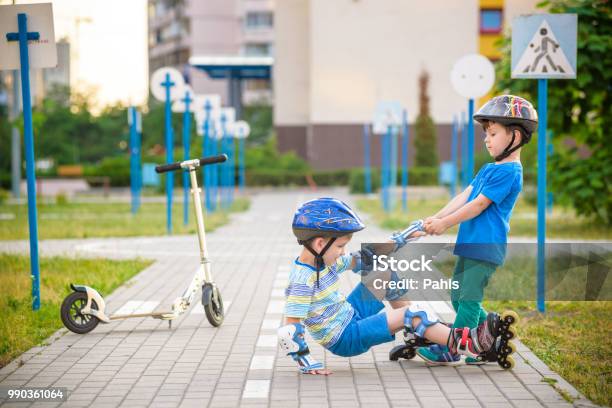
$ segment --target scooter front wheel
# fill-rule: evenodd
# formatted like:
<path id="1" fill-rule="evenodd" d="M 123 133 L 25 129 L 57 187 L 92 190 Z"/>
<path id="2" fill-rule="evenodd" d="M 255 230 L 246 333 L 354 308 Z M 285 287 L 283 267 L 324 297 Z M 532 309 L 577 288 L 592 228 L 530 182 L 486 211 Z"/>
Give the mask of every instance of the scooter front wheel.
<path id="1" fill-rule="evenodd" d="M 223 323 L 224 317 L 224 308 L 222 298 L 218 288 L 207 282 L 202 289 L 202 303 L 207 319 L 212 326 L 219 327 Z"/>
<path id="2" fill-rule="evenodd" d="M 66 328 L 75 333 L 80 334 L 88 333 L 98 325 L 99 321 L 97 317 L 90 315 L 82 314 L 81 311 L 87 303 L 87 294 L 82 292 L 73 292 L 65 298 L 61 306 L 61 319 Z M 98 305 L 93 299 L 91 303 L 91 308 L 98 310 Z"/>

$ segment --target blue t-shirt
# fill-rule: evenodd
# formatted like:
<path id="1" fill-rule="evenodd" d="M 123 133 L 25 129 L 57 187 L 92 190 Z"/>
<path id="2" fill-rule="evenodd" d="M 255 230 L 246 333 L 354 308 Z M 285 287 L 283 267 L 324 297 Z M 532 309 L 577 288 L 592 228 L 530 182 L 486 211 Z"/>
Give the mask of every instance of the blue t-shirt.
<path id="1" fill-rule="evenodd" d="M 471 183 L 472 189 L 467 202 L 471 201 L 482 194 L 493 202 L 479 215 L 460 224 L 454 254 L 468 258 L 485 261 L 498 265 L 503 264 L 505 258 L 507 238 L 510 217 L 518 196 L 522 188 L 522 166 L 517 161 L 499 164 L 489 163 L 482 167 Z"/>

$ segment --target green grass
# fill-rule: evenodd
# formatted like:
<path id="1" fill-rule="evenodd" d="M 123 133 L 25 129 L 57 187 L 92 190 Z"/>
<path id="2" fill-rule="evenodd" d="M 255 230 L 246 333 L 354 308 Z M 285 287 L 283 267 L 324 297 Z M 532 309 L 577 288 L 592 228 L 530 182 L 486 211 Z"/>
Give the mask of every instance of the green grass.
<path id="1" fill-rule="evenodd" d="M 426 200 L 408 200 L 408 213 L 401 212 L 401 202 L 397 203 L 396 209 L 389 214 L 385 213 L 378 198 L 374 199 L 363 199 L 357 200 L 358 209 L 371 215 L 375 223 L 383 228 L 391 230 L 399 230 L 406 227 L 411 220 L 420 219 L 433 215 L 442 208 L 449 201 L 440 199 Z M 552 214 L 547 214 L 547 238 L 606 239 L 612 239 L 612 228 L 578 216 L 572 211 L 554 205 Z M 510 236 L 523 237 L 535 237 L 537 233 L 537 220 L 536 215 L 537 207 L 528 203 L 524 199 L 519 199 L 513 213 L 510 223 Z M 453 235 L 457 233 L 458 227 L 455 226 L 444 233 Z"/>
<path id="2" fill-rule="evenodd" d="M 612 406 L 612 301 L 586 302 L 546 302 L 547 313 L 543 314 L 538 313 L 535 308 L 535 303 L 523 301 L 503 302 L 485 301 L 484 306 L 489 310 L 502 311 L 508 309 L 516 310 L 521 318 L 518 327 L 519 338 L 525 344 L 545 363 L 593 402 L 607 406 Z"/>
<path id="3" fill-rule="evenodd" d="M 83 238 L 96 237 L 119 237 L 153 235 L 166 235 L 166 203 L 143 203 L 137 215 L 131 215 L 129 203 L 105 203 L 101 204 L 67 203 L 65 204 L 44 204 L 38 206 L 39 239 Z M 0 240 L 8 240 L 25 239 L 29 238 L 27 205 L 5 205 L 0 205 Z M 245 198 L 240 198 L 235 200 L 231 208 L 227 210 L 205 215 L 205 224 L 207 231 L 211 231 L 228 221 L 229 213 L 248 209 L 250 202 Z M 183 226 L 183 204 L 173 203 L 173 234 L 195 233 L 196 229 L 193 209 L 191 205 L 189 211 L 189 222 L 187 226 Z"/>
<path id="4" fill-rule="evenodd" d="M 98 289 L 103 296 L 109 294 L 116 288 L 150 264 L 150 261 L 138 260 L 124 261 L 73 259 L 59 257 L 41 258 L 40 262 L 41 278 L 41 309 L 34 313 L 31 308 L 31 286 L 29 257 L 18 255 L 0 254 L 0 312 L 2 316 L 0 320 L 0 367 L 4 366 L 17 356 L 40 343 L 61 327 L 60 306 L 65 296 L 70 293 L 69 283 L 84 282 Z"/>

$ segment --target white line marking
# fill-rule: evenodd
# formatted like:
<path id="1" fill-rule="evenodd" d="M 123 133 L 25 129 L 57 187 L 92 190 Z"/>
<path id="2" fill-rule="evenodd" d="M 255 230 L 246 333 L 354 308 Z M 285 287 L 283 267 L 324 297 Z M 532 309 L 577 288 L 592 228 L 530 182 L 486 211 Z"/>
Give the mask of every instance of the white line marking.
<path id="1" fill-rule="evenodd" d="M 282 289 L 286 288 L 288 284 L 288 280 L 286 279 L 276 279 L 273 283 L 273 288 L 276 289 Z"/>
<path id="2" fill-rule="evenodd" d="M 134 314 L 135 310 L 136 310 L 145 302 L 141 300 L 133 300 L 127 302 L 112 314 L 117 315 L 119 315 Z"/>
<path id="3" fill-rule="evenodd" d="M 135 309 L 134 313 L 137 314 L 152 313 L 159 304 L 161 302 L 157 301 L 145 301 Z"/>
<path id="4" fill-rule="evenodd" d="M 267 399 L 269 391 L 270 384 L 270 380 L 247 380 L 245 386 L 242 398 L 263 398 Z"/>
<path id="5" fill-rule="evenodd" d="M 267 314 L 281 314 L 284 312 L 285 302 L 284 300 L 280 301 L 281 300 L 271 300 L 268 305 L 268 307 L 266 311 Z"/>
<path id="6" fill-rule="evenodd" d="M 256 347 L 274 347 L 274 349 L 277 345 L 277 336 L 275 335 L 260 335 L 257 340 Z"/>
<path id="7" fill-rule="evenodd" d="M 275 357 L 273 356 L 253 356 L 249 370 L 269 369 L 273 369 L 274 365 Z"/>
<path id="8" fill-rule="evenodd" d="M 280 326 L 280 320 L 278 319 L 264 319 L 260 329 L 264 330 L 265 329 L 274 330 L 278 329 Z"/>
<path id="9" fill-rule="evenodd" d="M 285 296 L 285 290 L 283 289 L 275 289 L 277 288 L 273 289 L 271 293 L 271 297 L 276 298 L 284 298 Z"/>

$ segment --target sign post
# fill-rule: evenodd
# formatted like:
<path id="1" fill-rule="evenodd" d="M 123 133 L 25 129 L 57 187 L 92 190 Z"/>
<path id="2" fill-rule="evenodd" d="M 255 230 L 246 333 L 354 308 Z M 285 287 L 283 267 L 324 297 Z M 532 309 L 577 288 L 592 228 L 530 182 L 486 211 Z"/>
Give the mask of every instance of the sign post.
<path id="1" fill-rule="evenodd" d="M 511 70 L 513 78 L 538 79 L 538 169 L 537 182 L 538 186 L 537 255 L 537 307 L 540 312 L 545 312 L 545 269 L 546 195 L 547 137 L 547 103 L 548 79 L 576 79 L 577 39 L 577 14 L 536 14 L 514 18 L 513 22 Z"/>
<path id="2" fill-rule="evenodd" d="M 183 160 L 190 160 L 190 145 L 191 123 L 191 115 L 192 103 L 194 99 L 193 91 L 189 85 L 185 85 L 183 88 L 181 97 L 173 102 L 172 107 L 173 112 L 183 112 L 183 135 L 182 139 L 183 145 Z M 183 171 L 183 217 L 184 225 L 188 225 L 189 197 L 190 184 L 188 171 Z"/>
<path id="3" fill-rule="evenodd" d="M 221 200 L 222 208 L 228 208 L 231 203 L 233 184 L 231 167 L 233 166 L 234 153 L 233 148 L 234 143 L 233 138 L 233 129 L 235 122 L 235 109 L 230 107 L 225 107 L 220 109 L 220 118 L 219 122 L 220 126 L 219 133 L 221 140 L 222 153 L 225 153 L 228 157 L 227 162 L 221 165 L 222 176 L 221 177 L 222 182 L 221 193 Z"/>
<path id="4" fill-rule="evenodd" d="M 151 92 L 156 99 L 165 103 L 165 133 L 166 155 L 166 162 L 171 164 L 174 160 L 173 157 L 173 150 L 174 138 L 171 120 L 171 103 L 182 95 L 182 89 L 184 85 L 184 81 L 180 72 L 173 68 L 166 67 L 156 70 L 152 75 L 150 84 Z M 172 235 L 172 200 L 174 183 L 173 172 L 168 172 L 166 175 L 167 216 L 167 233 Z"/>
<path id="5" fill-rule="evenodd" d="M 131 213 L 135 215 L 140 207 L 140 198 L 142 183 L 140 166 L 141 136 L 141 115 L 135 107 L 128 107 L 128 122 L 130 129 L 130 176 L 131 198 Z"/>
<path id="6" fill-rule="evenodd" d="M 203 156 L 209 156 L 216 155 L 216 140 L 213 134 L 215 127 L 215 120 L 218 116 L 221 103 L 220 95 L 197 95 L 195 98 L 195 114 L 198 132 L 202 130 L 203 141 L 202 142 L 202 148 Z M 217 182 L 216 175 L 216 170 L 217 166 L 205 166 L 203 170 L 206 206 L 207 211 L 212 212 L 216 209 L 216 187 Z"/>
<path id="7" fill-rule="evenodd" d="M 0 70 L 20 70 L 24 127 L 28 209 L 28 218 L 30 249 L 30 263 L 32 283 L 32 308 L 35 312 L 40 309 L 41 298 L 40 289 L 40 275 L 38 245 L 38 236 L 35 169 L 34 142 L 29 72 L 31 68 L 40 68 L 55 67 L 57 63 L 57 51 L 55 42 L 52 7 L 51 3 L 39 4 L 13 5 L 0 6 L 0 27 L 5 28 L 6 41 L 0 41 Z M 37 30 L 28 32 L 28 27 Z"/>
<path id="8" fill-rule="evenodd" d="M 464 167 L 465 175 L 464 181 L 470 182 L 474 173 L 474 123 L 473 119 L 474 111 L 474 100 L 487 94 L 493 85 L 495 80 L 495 76 L 494 67 L 490 60 L 484 56 L 477 54 L 469 54 L 459 59 L 455 64 L 451 72 L 451 82 L 456 92 L 460 95 L 468 99 L 467 138 L 466 166 Z"/>
<path id="9" fill-rule="evenodd" d="M 238 146 L 238 156 L 239 178 L 239 187 L 241 192 L 244 193 L 245 185 L 245 139 L 249 136 L 250 132 L 250 128 L 249 124 L 245 121 L 236 121 L 234 128 L 236 138 L 238 138 L 239 145 Z"/>
<path id="10" fill-rule="evenodd" d="M 407 201 L 408 170 L 408 159 L 409 137 L 409 132 L 408 115 L 407 110 L 403 110 L 402 125 L 402 206 L 403 212 L 408 212 Z"/>
<path id="11" fill-rule="evenodd" d="M 395 101 L 384 101 L 378 103 L 375 110 L 373 125 L 373 133 L 382 135 L 381 140 L 381 198 L 383 207 L 386 212 L 391 212 L 393 205 L 391 191 L 395 186 L 395 182 L 397 175 L 393 176 L 392 172 L 394 169 L 393 162 L 397 163 L 397 142 L 393 143 L 394 133 L 394 129 L 398 128 L 402 123 L 402 108 L 400 103 Z"/>
<path id="12" fill-rule="evenodd" d="M 370 129 L 369 124 L 364 124 L 363 129 L 364 158 L 364 190 L 366 194 L 370 194 L 372 189 L 371 184 L 371 179 L 370 156 Z"/>
<path id="13" fill-rule="evenodd" d="M 457 119 L 456 115 L 453 116 L 452 129 L 451 151 L 452 173 L 451 184 L 450 189 L 451 197 L 455 197 L 456 193 L 457 173 L 457 144 L 458 126 Z"/>

